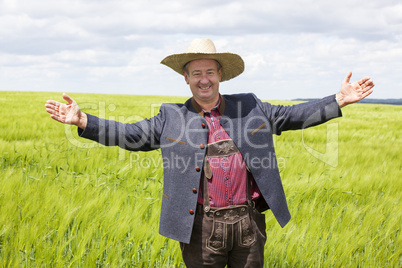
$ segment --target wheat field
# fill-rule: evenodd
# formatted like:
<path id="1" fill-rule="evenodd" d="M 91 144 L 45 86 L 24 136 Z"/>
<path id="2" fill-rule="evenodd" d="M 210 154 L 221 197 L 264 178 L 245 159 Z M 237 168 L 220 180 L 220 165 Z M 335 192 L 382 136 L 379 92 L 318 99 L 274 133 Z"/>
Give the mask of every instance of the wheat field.
<path id="1" fill-rule="evenodd" d="M 115 147 L 105 147 L 78 137 L 76 127 L 66 126 L 51 120 L 43 106 L 48 99 L 62 100 L 60 93 L 20 92 L 0 92 L 0 109 L 2 117 L 0 121 L 0 267 L 184 267 L 178 243 L 160 236 L 158 232 L 163 175 L 160 151 L 144 152 L 128 152 Z M 286 132 L 275 138 L 276 153 L 292 219 L 285 228 L 281 228 L 270 211 L 266 211 L 267 231 L 267 242 L 265 246 L 266 267 L 402 267 L 402 244 L 400 231 L 402 219 L 401 198 L 402 106 L 355 104 L 343 109 L 343 117 L 310 129 Z M 156 114 L 161 102 L 183 102 L 186 98 L 176 97 L 82 94 L 70 94 L 84 111 L 104 118 L 127 122 L 133 122 Z M 295 103 L 274 101 L 275 105 Z"/>

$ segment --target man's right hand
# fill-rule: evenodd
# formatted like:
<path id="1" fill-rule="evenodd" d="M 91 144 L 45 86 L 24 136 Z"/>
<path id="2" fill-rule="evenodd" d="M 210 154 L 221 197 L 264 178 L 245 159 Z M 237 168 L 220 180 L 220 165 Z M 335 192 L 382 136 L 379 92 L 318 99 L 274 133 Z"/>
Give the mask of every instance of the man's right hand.
<path id="1" fill-rule="evenodd" d="M 50 113 L 51 118 L 61 123 L 75 125 L 82 129 L 85 129 L 87 122 L 87 115 L 80 110 L 76 102 L 71 98 L 67 94 L 63 93 L 63 97 L 67 102 L 67 104 L 51 100 L 48 100 L 45 105 L 47 113 Z"/>

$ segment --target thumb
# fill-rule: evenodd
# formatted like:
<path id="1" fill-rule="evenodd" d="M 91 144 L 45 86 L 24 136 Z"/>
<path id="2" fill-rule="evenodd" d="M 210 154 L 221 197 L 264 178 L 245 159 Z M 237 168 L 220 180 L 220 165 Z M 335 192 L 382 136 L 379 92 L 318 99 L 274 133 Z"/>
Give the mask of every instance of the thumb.
<path id="1" fill-rule="evenodd" d="M 352 77 L 352 72 L 350 71 L 346 76 L 343 82 L 344 83 L 349 83 L 350 81 L 351 75 Z"/>
<path id="2" fill-rule="evenodd" d="M 65 100 L 70 104 L 71 104 L 75 101 L 65 93 L 63 93 L 63 95 L 62 95 L 64 100 Z"/>

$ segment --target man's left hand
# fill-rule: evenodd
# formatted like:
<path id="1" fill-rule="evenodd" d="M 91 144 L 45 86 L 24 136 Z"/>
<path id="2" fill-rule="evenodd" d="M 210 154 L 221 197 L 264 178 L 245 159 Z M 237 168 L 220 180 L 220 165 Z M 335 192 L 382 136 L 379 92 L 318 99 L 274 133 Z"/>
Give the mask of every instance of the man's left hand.
<path id="1" fill-rule="evenodd" d="M 373 91 L 374 84 L 370 77 L 366 77 L 354 83 L 350 83 L 350 79 L 352 75 L 352 72 L 349 72 L 342 83 L 341 91 L 337 95 L 336 93 L 336 98 L 340 107 L 341 108 L 345 106 L 359 101 L 371 94 Z"/>

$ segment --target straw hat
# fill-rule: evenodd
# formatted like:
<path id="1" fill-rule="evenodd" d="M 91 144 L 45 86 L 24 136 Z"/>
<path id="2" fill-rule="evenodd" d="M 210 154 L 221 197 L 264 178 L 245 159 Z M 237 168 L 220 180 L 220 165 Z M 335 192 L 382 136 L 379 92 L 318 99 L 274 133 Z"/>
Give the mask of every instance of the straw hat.
<path id="1" fill-rule="evenodd" d="M 183 68 L 185 64 L 191 61 L 199 59 L 213 59 L 217 61 L 221 64 L 222 68 L 222 72 L 221 81 L 226 81 L 235 77 L 241 74 L 244 70 L 244 62 L 240 56 L 236 54 L 228 52 L 217 53 L 214 43 L 209 39 L 194 39 L 188 48 L 186 53 L 175 54 L 168 56 L 161 61 L 161 63 L 171 68 L 179 74 L 183 75 Z"/>

